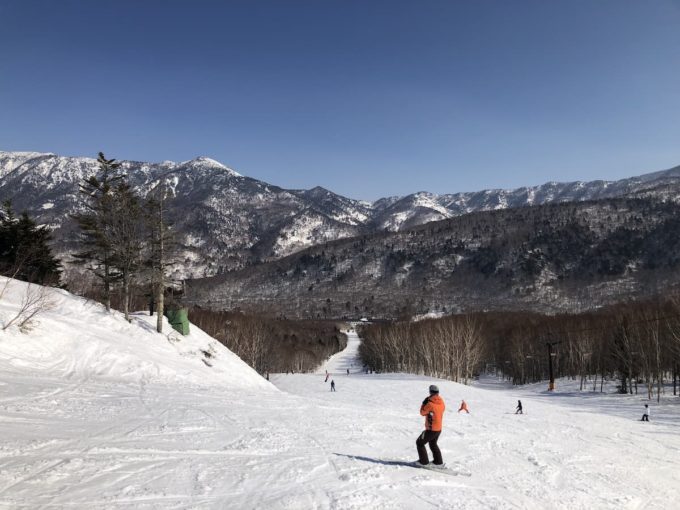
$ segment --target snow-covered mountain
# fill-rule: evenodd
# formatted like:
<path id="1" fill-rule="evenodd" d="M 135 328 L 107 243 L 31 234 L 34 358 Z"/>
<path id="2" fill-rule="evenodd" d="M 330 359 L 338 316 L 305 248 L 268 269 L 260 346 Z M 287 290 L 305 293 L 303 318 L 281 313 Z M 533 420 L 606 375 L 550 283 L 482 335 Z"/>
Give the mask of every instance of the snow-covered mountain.
<path id="1" fill-rule="evenodd" d="M 316 243 L 357 234 L 370 217 L 370 204 L 338 196 L 321 188 L 305 191 L 286 190 L 242 175 L 210 158 L 198 158 L 184 162 L 151 163 L 123 161 L 121 166 L 134 188 L 143 194 L 164 179 L 174 192 L 173 219 L 181 247 L 179 265 L 187 271 L 184 275 L 211 275 L 225 270 L 242 267 L 262 258 L 278 257 Z M 84 178 L 97 172 L 97 160 L 90 158 L 60 157 L 53 154 L 0 152 L 0 200 L 12 199 L 16 210 L 29 210 L 41 224 L 46 224 L 54 229 L 59 255 L 65 254 L 73 240 L 74 223 L 68 216 L 84 207 L 83 197 L 79 192 L 79 184 Z"/>
<path id="2" fill-rule="evenodd" d="M 433 508 L 444 509 L 535 508 L 565 509 L 676 508 L 680 481 L 680 409 L 669 385 L 660 402 L 651 402 L 651 421 L 641 424 L 643 396 L 616 394 L 616 380 L 604 381 L 604 393 L 579 390 L 579 381 L 557 381 L 557 392 L 546 393 L 545 384 L 510 387 L 494 377 L 483 378 L 472 386 L 410 374 L 364 374 L 356 355 L 359 338 L 351 332 L 346 350 L 334 356 L 314 374 L 272 374 L 269 384 L 216 341 L 193 326 L 191 336 L 174 338 L 155 333 L 149 317 L 136 314 L 129 325 L 118 312 L 106 313 L 102 306 L 59 290 L 46 289 L 52 308 L 36 318 L 32 328 L 0 330 L 0 419 L 3 425 L 0 458 L 0 508 L 205 509 L 335 509 L 360 510 Z M 424 426 L 418 408 L 431 383 L 436 383 L 447 405 L 439 444 L 448 472 L 417 469 L 410 463 L 416 458 L 415 439 Z M 0 322 L 19 310 L 28 284 L 0 279 Z M 525 415 L 513 415 L 517 399 L 522 399 Z M 470 413 L 456 413 L 461 398 L 467 402 Z M 335 380 L 336 392 L 329 391 L 330 380 Z M 324 384 L 325 370 L 331 375 Z"/>
<path id="3" fill-rule="evenodd" d="M 615 182 L 600 181 L 563 183 L 549 183 L 534 187 L 439 195 L 421 192 L 401 197 L 383 198 L 372 203 L 343 197 L 320 187 L 307 190 L 287 190 L 240 174 L 213 159 L 202 157 L 187 161 L 154 163 L 123 161 L 121 165 L 134 187 L 143 193 L 163 180 L 167 181 L 175 193 L 174 220 L 181 247 L 178 268 L 182 267 L 180 276 L 207 276 L 246 266 L 258 261 L 277 259 L 313 245 L 343 238 L 385 230 L 395 231 L 471 212 L 556 202 L 576 201 L 623 196 L 651 195 L 674 199 L 680 196 L 680 167 Z M 17 210 L 27 209 L 42 223 L 54 228 L 58 255 L 66 255 L 73 240 L 74 225 L 68 215 L 82 209 L 83 199 L 78 190 L 79 182 L 97 171 L 96 159 L 32 152 L 0 152 L 0 200 L 12 199 Z"/>
<path id="4" fill-rule="evenodd" d="M 517 188 L 509 190 L 497 189 L 440 195 L 424 192 L 415 193 L 404 197 L 394 197 L 376 201 L 373 205 L 374 212 L 373 223 L 380 228 L 396 231 L 433 221 L 445 219 L 472 212 L 502 209 L 550 203 L 594 200 L 627 196 L 657 196 L 673 200 L 680 199 L 680 165 L 671 169 L 616 181 L 597 180 L 586 182 L 549 182 L 538 186 Z"/>
<path id="5" fill-rule="evenodd" d="M 648 197 L 628 197 L 549 204 L 472 213 L 413 227 L 399 232 L 382 232 L 311 247 L 281 259 L 207 278 L 185 281 L 185 299 L 196 305 L 222 310 L 237 309 L 302 318 L 370 317 L 388 319 L 437 312 L 499 310 L 533 310 L 545 313 L 580 312 L 617 302 L 669 294 L 680 288 L 680 204 Z"/>

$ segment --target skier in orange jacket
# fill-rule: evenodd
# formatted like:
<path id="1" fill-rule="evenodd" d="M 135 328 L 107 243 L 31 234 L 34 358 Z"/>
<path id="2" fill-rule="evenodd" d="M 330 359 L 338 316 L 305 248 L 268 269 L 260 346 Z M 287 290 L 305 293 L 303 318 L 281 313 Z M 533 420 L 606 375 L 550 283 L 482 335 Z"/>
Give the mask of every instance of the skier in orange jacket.
<path id="1" fill-rule="evenodd" d="M 445 410 L 445 402 L 439 395 L 439 388 L 435 385 L 431 385 L 429 388 L 430 395 L 423 402 L 420 409 L 420 414 L 425 417 L 425 430 L 421 433 L 416 442 L 420 465 L 426 465 L 430 463 L 425 445 L 429 443 L 433 456 L 433 463 L 436 465 L 443 465 L 443 459 L 439 448 L 437 442 L 442 430 L 443 415 Z"/>
<path id="2" fill-rule="evenodd" d="M 469 412 L 466 401 L 462 399 L 460 407 L 458 410 L 458 412 L 464 411 L 469 414 Z"/>

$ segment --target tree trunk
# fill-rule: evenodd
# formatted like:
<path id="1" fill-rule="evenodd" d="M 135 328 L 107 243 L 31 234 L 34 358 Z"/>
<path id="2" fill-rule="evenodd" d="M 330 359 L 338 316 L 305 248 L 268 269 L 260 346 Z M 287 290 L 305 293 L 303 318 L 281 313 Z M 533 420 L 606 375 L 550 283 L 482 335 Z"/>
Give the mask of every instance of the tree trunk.
<path id="1" fill-rule="evenodd" d="M 110 268 L 107 262 L 104 269 L 105 270 L 104 287 L 104 302 L 107 312 L 110 312 L 111 306 L 110 278 Z"/>
<path id="2" fill-rule="evenodd" d="M 164 255 L 164 221 L 163 217 L 165 193 L 165 189 L 163 188 L 160 194 L 159 204 L 158 227 L 157 229 L 159 238 L 158 251 L 158 264 L 157 293 L 156 297 L 157 307 L 157 332 L 162 333 L 164 308 L 164 288 L 165 284 L 164 279 L 165 264 Z"/>
<path id="3" fill-rule="evenodd" d="M 162 333 L 163 320 L 164 310 L 164 288 L 162 282 L 159 282 L 158 287 L 159 289 L 156 300 L 157 304 L 157 332 Z"/>
<path id="4" fill-rule="evenodd" d="M 123 280 L 124 296 L 123 298 L 124 314 L 126 321 L 130 322 L 129 311 L 130 294 L 129 275 L 126 270 L 123 276 Z"/>

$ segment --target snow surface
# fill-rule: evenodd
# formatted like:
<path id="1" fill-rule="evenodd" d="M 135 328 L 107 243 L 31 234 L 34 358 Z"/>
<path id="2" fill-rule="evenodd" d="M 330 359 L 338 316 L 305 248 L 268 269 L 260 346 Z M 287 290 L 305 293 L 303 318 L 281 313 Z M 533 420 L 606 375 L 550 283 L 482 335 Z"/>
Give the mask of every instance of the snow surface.
<path id="1" fill-rule="evenodd" d="M 364 374 L 357 358 L 358 336 L 350 331 L 347 349 L 331 358 L 314 374 L 277 374 L 270 377 L 278 390 L 194 325 L 189 337 L 155 334 L 150 317 L 136 315 L 130 325 L 117 313 L 106 313 L 101 306 L 61 291 L 51 291 L 53 309 L 38 318 L 38 324 L 26 333 L 12 327 L 0 334 L 0 508 L 249 509 L 542 508 L 677 508 L 680 501 L 680 410 L 677 397 L 665 396 L 660 404 L 652 403 L 652 422 L 640 423 L 643 398 L 575 391 L 572 383 L 559 381 L 557 394 L 547 394 L 543 385 L 510 389 L 494 379 L 484 379 L 475 388 L 436 380 L 448 405 L 440 445 L 446 462 L 459 477 L 398 464 L 416 459 L 415 440 L 423 425 L 418 409 L 432 378 L 401 374 Z M 0 304 L 0 319 L 5 320 L 14 312 L 27 285 L 13 281 Z M 517 398 L 522 398 L 526 415 L 513 415 Z M 456 413 L 461 398 L 467 400 L 471 414 Z M 337 392 L 329 392 L 331 378 L 335 381 Z M 214 354 L 207 359 L 201 351 L 210 349 Z M 325 369 L 332 375 L 325 383 Z"/>

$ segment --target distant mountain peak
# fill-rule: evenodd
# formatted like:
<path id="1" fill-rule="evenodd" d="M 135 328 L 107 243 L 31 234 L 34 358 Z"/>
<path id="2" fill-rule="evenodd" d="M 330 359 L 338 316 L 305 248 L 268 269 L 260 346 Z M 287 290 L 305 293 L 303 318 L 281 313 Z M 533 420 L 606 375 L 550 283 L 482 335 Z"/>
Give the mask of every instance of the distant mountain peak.
<path id="1" fill-rule="evenodd" d="M 321 186 L 317 185 L 310 189 L 309 192 L 321 193 L 325 193 L 329 192 L 329 190 Z"/>
<path id="2" fill-rule="evenodd" d="M 204 156 L 200 156 L 195 158 L 191 160 L 180 163 L 182 165 L 192 167 L 196 167 L 211 168 L 228 171 L 233 176 L 241 177 L 242 175 L 218 161 L 208 157 Z"/>

